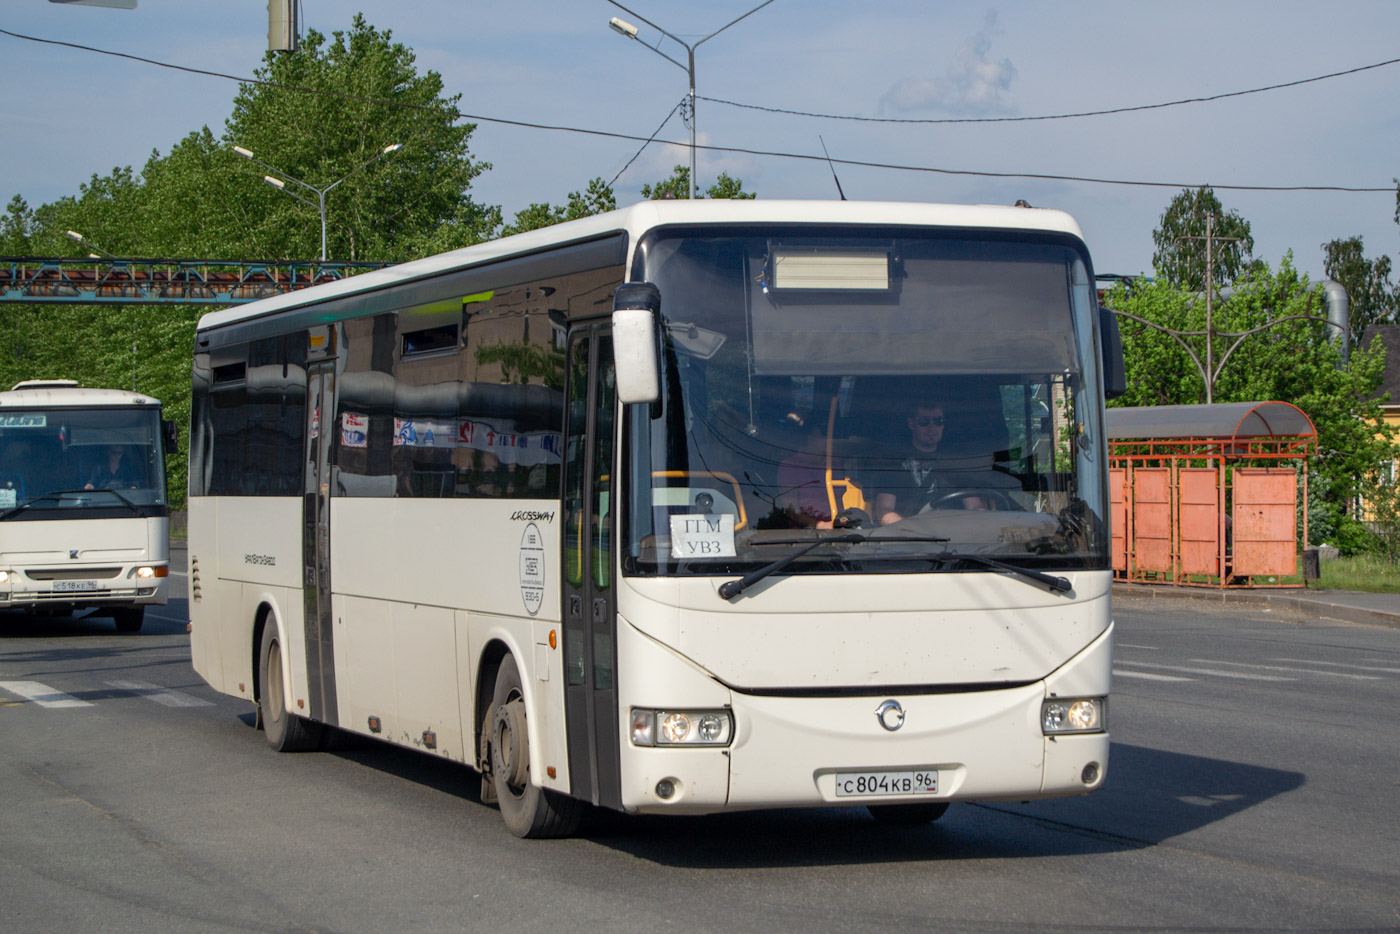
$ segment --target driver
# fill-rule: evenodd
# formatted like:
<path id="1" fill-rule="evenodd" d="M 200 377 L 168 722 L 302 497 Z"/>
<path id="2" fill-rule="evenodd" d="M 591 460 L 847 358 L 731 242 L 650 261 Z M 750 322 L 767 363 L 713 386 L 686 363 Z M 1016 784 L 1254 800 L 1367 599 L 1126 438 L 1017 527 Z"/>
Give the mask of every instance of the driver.
<path id="1" fill-rule="evenodd" d="M 886 472 L 874 501 L 874 518 L 878 525 L 891 524 L 917 512 L 933 498 L 939 487 L 938 464 L 935 455 L 942 440 L 945 424 L 945 412 L 941 402 L 925 401 L 913 405 L 907 413 L 907 423 L 910 434 L 909 446 L 902 454 L 895 452 L 889 456 L 889 462 L 897 461 L 898 467 Z"/>
<path id="2" fill-rule="evenodd" d="M 84 486 L 84 490 L 133 488 L 137 486 L 136 472 L 125 457 L 125 446 L 113 444 L 107 446 L 105 451 L 106 457 L 99 464 Z"/>

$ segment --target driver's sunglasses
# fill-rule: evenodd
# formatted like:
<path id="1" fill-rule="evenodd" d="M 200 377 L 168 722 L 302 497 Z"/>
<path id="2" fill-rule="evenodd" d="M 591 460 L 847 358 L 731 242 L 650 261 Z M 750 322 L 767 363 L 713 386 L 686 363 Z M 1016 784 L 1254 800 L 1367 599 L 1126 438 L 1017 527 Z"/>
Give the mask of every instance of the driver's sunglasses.
<path id="1" fill-rule="evenodd" d="M 945 423 L 945 417 L 941 415 L 936 416 L 918 416 L 913 420 L 917 426 L 921 428 L 926 428 L 931 425 L 943 427 Z"/>

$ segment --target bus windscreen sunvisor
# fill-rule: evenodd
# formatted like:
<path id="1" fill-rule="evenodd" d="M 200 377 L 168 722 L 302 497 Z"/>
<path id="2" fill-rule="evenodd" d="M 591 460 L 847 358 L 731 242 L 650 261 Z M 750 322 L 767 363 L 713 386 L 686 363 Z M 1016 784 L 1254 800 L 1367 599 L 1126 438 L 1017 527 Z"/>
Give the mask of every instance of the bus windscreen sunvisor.
<path id="1" fill-rule="evenodd" d="M 1054 246 L 943 241 L 907 244 L 893 289 L 869 296 L 846 291 L 824 295 L 819 291 L 766 290 L 761 282 L 754 283 L 750 297 L 755 373 L 769 375 L 837 375 L 921 372 L 955 374 L 999 372 L 1059 372 L 1078 368 L 1070 319 L 1070 251 Z"/>

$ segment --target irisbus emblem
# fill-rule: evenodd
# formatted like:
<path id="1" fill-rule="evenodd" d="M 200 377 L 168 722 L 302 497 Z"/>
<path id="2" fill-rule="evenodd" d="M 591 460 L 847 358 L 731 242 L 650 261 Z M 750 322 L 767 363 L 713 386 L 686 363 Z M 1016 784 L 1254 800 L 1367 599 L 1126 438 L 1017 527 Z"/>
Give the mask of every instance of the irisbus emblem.
<path id="1" fill-rule="evenodd" d="M 886 700 L 877 707 L 875 714 L 881 726 L 886 730 L 891 732 L 899 730 L 903 725 L 905 717 L 905 712 L 901 705 L 896 700 Z"/>

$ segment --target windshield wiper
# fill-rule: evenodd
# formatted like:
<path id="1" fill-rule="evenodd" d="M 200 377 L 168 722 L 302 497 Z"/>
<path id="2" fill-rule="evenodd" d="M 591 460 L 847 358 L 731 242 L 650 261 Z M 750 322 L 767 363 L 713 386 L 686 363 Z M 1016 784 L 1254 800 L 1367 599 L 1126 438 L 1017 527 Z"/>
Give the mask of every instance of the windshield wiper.
<path id="1" fill-rule="evenodd" d="M 863 533 L 849 533 L 810 541 L 803 539 L 773 539 L 752 543 L 756 545 L 800 544 L 805 543 L 804 547 L 754 571 L 739 580 L 726 582 L 718 588 L 719 595 L 725 599 L 731 599 L 767 577 L 780 571 L 792 562 L 821 546 L 834 543 L 855 544 L 871 541 L 887 542 L 898 541 L 947 542 L 947 537 L 909 537 L 873 539 Z"/>
<path id="2" fill-rule="evenodd" d="M 931 556 L 931 560 L 942 563 L 949 563 L 960 560 L 964 560 L 1009 573 L 1043 586 L 1050 590 L 1060 593 L 1067 593 L 1072 590 L 1073 584 L 1065 577 L 1046 574 L 1038 571 L 1001 562 L 976 553 L 966 553 L 947 551 Z"/>
<path id="3" fill-rule="evenodd" d="M 120 493 L 109 489 L 78 489 L 74 490 L 54 490 L 40 496 L 34 497 L 0 514 L 0 522 L 29 508 L 35 504 L 46 501 L 60 502 L 64 496 L 73 496 L 106 493 L 114 496 L 135 513 L 141 515 L 140 509 L 131 501 Z"/>
<path id="4" fill-rule="evenodd" d="M 72 492 L 74 491 L 51 491 L 49 493 L 29 499 L 0 514 L 0 522 L 27 509 L 37 503 L 45 501 L 59 501 L 64 493 Z"/>

